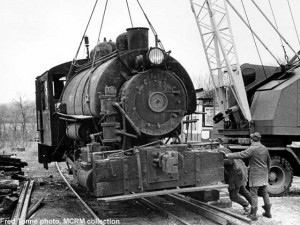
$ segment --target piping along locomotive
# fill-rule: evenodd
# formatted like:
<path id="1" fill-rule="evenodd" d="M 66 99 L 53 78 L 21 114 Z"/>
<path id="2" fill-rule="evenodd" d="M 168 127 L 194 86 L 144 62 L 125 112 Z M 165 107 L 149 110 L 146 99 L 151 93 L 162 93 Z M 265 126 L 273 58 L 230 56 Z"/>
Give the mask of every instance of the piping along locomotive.
<path id="1" fill-rule="evenodd" d="M 218 152 L 203 150 L 180 143 L 178 136 L 181 131 L 181 123 L 184 116 L 193 113 L 196 107 L 196 98 L 193 84 L 188 74 L 182 66 L 165 51 L 157 47 L 148 48 L 148 28 L 130 28 L 125 32 L 117 37 L 116 43 L 110 41 L 99 44 L 91 53 L 91 58 L 78 60 L 71 70 L 69 66 L 73 63 L 69 62 L 54 67 L 36 78 L 36 104 L 38 128 L 40 139 L 38 150 L 39 163 L 43 163 L 46 169 L 49 162 L 66 160 L 68 164 L 72 169 L 75 182 L 86 188 L 97 197 L 101 197 L 126 194 L 164 189 L 184 188 L 199 187 L 203 190 L 220 187 L 223 180 L 223 166 L 222 155 Z M 174 138 L 178 142 L 169 145 L 161 144 L 160 140 Z"/>

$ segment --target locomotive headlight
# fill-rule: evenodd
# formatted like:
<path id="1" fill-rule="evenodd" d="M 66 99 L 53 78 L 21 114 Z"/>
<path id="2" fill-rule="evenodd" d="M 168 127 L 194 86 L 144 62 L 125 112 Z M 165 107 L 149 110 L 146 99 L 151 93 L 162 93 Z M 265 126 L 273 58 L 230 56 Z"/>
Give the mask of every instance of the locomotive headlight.
<path id="1" fill-rule="evenodd" d="M 150 62 L 154 65 L 160 65 L 164 62 L 165 58 L 165 54 L 163 50 L 159 48 L 151 48 L 148 53 L 147 55 Z"/>

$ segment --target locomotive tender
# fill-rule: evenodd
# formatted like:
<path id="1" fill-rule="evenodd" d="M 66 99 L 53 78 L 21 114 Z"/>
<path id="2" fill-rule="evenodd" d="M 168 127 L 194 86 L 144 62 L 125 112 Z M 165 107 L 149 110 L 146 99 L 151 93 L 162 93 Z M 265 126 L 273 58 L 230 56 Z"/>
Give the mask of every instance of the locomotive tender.
<path id="1" fill-rule="evenodd" d="M 95 47 L 91 52 L 91 57 L 73 62 L 69 62 L 56 66 L 36 78 L 36 104 L 38 128 L 40 136 L 40 142 L 38 146 L 39 163 L 43 163 L 46 169 L 52 161 L 66 161 L 73 171 L 74 181 L 87 189 L 97 197 L 101 197 L 167 189 L 196 187 L 192 190 L 201 190 L 221 187 L 220 181 L 223 181 L 223 164 L 222 155 L 217 152 L 203 149 L 180 142 L 181 123 L 184 116 L 192 114 L 196 108 L 196 98 L 193 84 L 188 74 L 179 62 L 172 58 L 169 53 L 158 47 L 148 48 L 148 28 L 130 28 L 125 32 L 118 36 L 116 42 L 104 42 Z M 162 144 L 163 139 L 174 139 L 173 144 Z"/>

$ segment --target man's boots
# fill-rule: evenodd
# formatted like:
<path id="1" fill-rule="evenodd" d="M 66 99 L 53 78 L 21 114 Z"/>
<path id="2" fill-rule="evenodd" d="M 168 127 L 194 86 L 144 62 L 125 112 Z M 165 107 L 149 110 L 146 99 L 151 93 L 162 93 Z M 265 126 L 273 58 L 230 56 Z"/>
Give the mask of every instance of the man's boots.
<path id="1" fill-rule="evenodd" d="M 255 207 L 251 207 L 251 211 L 249 215 L 248 214 L 248 218 L 250 218 L 250 219 L 255 221 L 258 220 L 258 217 L 256 216 L 257 210 L 259 208 Z"/>
<path id="2" fill-rule="evenodd" d="M 266 211 L 262 214 L 264 217 L 271 218 L 272 218 L 271 211 L 270 213 L 271 205 L 272 204 L 267 204 L 261 207 Z"/>
<path id="3" fill-rule="evenodd" d="M 248 206 L 244 207 L 244 215 L 249 215 L 251 211 L 251 205 L 249 204 Z"/>

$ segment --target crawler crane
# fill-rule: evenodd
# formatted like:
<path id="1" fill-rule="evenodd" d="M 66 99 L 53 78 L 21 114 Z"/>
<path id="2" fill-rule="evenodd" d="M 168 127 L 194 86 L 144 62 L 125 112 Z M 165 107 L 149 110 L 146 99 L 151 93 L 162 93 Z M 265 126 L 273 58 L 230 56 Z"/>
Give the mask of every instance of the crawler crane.
<path id="1" fill-rule="evenodd" d="M 215 91 L 217 103 L 220 111 L 214 118 L 214 137 L 221 137 L 226 145 L 233 151 L 240 151 L 246 149 L 250 144 L 249 134 L 256 130 L 262 134 L 262 143 L 268 147 L 272 160 L 270 169 L 268 190 L 271 196 L 280 196 L 288 192 L 294 175 L 300 176 L 300 73 L 299 52 L 295 52 L 281 34 L 276 30 L 280 37 L 291 49 L 295 55 L 286 65 L 272 66 L 245 64 L 240 66 L 237 55 L 228 13 L 229 6 L 236 12 L 252 33 L 270 53 L 274 57 L 266 46 L 234 7 L 229 0 L 189 0 L 197 23 Z M 263 13 L 254 0 L 251 0 L 260 12 L 274 28 L 276 28 L 272 23 Z"/>

